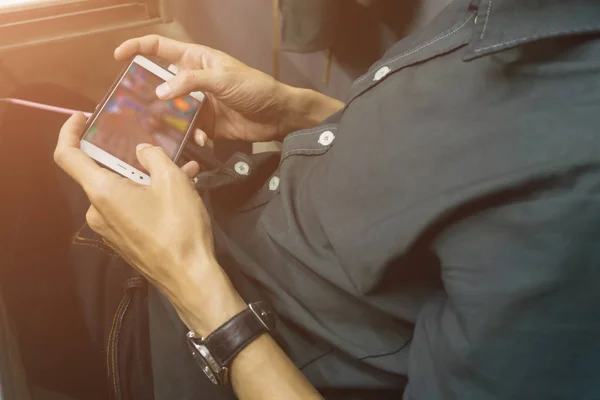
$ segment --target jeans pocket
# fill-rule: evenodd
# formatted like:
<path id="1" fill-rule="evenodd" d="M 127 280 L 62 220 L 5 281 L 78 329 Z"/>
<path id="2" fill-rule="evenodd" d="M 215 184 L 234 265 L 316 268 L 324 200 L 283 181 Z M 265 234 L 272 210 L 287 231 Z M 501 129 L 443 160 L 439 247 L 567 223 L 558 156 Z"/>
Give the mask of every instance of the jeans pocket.
<path id="1" fill-rule="evenodd" d="M 150 400 L 154 398 L 149 339 L 147 281 L 140 276 L 127 279 L 125 283 L 126 291 L 114 315 L 107 345 L 106 359 L 111 398 L 115 400 L 132 400 L 139 399 Z"/>
<path id="2" fill-rule="evenodd" d="M 75 234 L 72 240 L 72 245 L 83 246 L 97 249 L 113 257 L 119 257 L 119 255 L 103 240 L 101 236 L 96 233 L 91 229 L 87 223 L 84 223 L 81 227 Z"/>

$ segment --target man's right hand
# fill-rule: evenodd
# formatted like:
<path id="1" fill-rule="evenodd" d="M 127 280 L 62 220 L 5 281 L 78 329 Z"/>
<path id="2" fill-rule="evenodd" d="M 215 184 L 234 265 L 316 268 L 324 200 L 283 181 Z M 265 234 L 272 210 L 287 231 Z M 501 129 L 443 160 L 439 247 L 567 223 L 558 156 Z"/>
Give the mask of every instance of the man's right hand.
<path id="1" fill-rule="evenodd" d="M 196 132 L 195 141 L 202 145 L 208 137 L 222 139 L 231 139 L 258 142 L 281 140 L 289 133 L 295 130 L 313 127 L 344 106 L 341 102 L 310 90 L 293 88 L 277 81 L 269 75 L 250 67 L 226 54 L 202 45 L 184 43 L 155 35 L 151 35 L 126 41 L 115 50 L 115 59 L 125 60 L 137 54 L 159 57 L 176 66 L 180 70 L 172 80 L 157 89 L 157 94 L 160 98 L 169 99 L 200 90 L 206 94 L 205 110 L 201 113 L 199 125 L 200 129 Z"/>

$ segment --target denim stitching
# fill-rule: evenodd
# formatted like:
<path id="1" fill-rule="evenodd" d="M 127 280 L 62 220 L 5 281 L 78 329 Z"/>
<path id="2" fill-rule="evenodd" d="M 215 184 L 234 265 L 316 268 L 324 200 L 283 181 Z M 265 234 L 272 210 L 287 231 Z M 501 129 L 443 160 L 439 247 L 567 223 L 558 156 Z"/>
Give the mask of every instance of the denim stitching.
<path id="1" fill-rule="evenodd" d="M 438 36 L 420 47 L 400 55 L 391 60 L 385 62 L 385 63 L 373 66 L 373 70 L 379 69 L 384 66 L 386 66 L 414 53 L 427 47 L 435 43 L 440 40 L 452 35 L 464 27 L 471 19 L 474 15 L 476 14 L 472 13 L 467 20 L 460 25 L 450 32 L 446 31 L 440 35 L 444 36 Z M 369 76 L 374 72 L 372 71 L 359 78 L 353 85 L 353 86 L 361 82 Z"/>
<path id="2" fill-rule="evenodd" d="M 119 399 L 121 398 L 120 394 L 121 390 L 119 370 L 118 362 L 119 354 L 119 343 L 120 333 L 122 332 L 123 322 L 129 308 L 131 304 L 131 300 L 130 295 L 126 295 L 127 300 L 120 314 L 118 322 L 118 329 L 115 333 L 115 344 L 113 353 L 114 363 L 113 361 L 114 373 L 114 377 L 115 383 L 117 390 L 117 394 Z"/>
<path id="3" fill-rule="evenodd" d="M 332 130 L 337 129 L 337 125 L 333 124 L 329 124 L 331 125 L 326 125 L 318 127 L 319 128 L 312 129 L 308 131 L 304 131 L 293 133 L 287 136 L 284 140 L 284 141 L 288 139 L 293 137 L 312 134 L 317 133 L 322 130 Z"/>
<path id="4" fill-rule="evenodd" d="M 112 378 L 112 380 L 115 397 L 119 397 L 119 390 L 116 377 L 115 364 L 116 364 L 115 355 L 115 347 L 113 346 L 115 339 L 114 337 L 117 335 L 118 317 L 121 313 L 121 310 L 125 308 L 127 303 L 126 301 L 127 297 L 127 293 L 121 300 L 115 313 L 113 316 L 113 319 L 111 329 L 108 340 L 107 347 L 107 367 L 109 374 L 109 379 Z"/>
<path id="5" fill-rule="evenodd" d="M 87 222 L 83 224 L 75 234 L 73 238 L 73 243 L 77 240 L 93 242 L 103 244 L 101 245 L 105 245 L 106 244 L 102 241 L 95 239 L 87 238 L 80 236 L 81 231 L 84 229 L 87 224 Z"/>
<path id="6" fill-rule="evenodd" d="M 76 245 L 92 247 L 99 249 L 113 257 L 121 257 L 111 249 L 109 251 L 107 248 L 107 244 L 103 241 L 87 238 L 80 236 L 81 231 L 84 229 L 87 224 L 86 221 L 79 229 L 75 234 L 72 241 L 72 244 Z M 91 244 L 96 243 L 98 244 Z"/>
<path id="7" fill-rule="evenodd" d="M 73 241 L 73 243 L 72 244 L 80 246 L 84 246 L 93 247 L 98 249 L 113 257 L 120 257 L 119 255 L 108 250 L 104 248 L 94 244 L 88 243 L 82 242 L 84 243 L 80 243 Z"/>
<path id="8" fill-rule="evenodd" d="M 85 238 L 80 236 L 76 236 L 75 238 L 74 236 L 73 242 L 77 241 L 88 242 L 97 243 L 102 245 L 106 245 L 106 243 L 100 240 Z"/>
<path id="9" fill-rule="evenodd" d="M 330 146 L 313 149 L 300 148 L 302 149 L 292 148 L 282 153 L 281 162 L 286 158 L 291 155 L 296 154 L 302 152 L 309 152 L 310 154 L 327 151 L 332 145 L 328 145 Z M 319 131 L 333 130 L 337 130 L 338 125 L 326 125 L 307 132 L 302 132 L 294 134 L 293 136 L 310 135 L 310 134 L 323 133 Z"/>
<path id="10" fill-rule="evenodd" d="M 320 128 L 325 130 L 322 131 L 324 132 L 317 131 L 301 133 L 297 134 L 296 136 L 306 135 L 310 135 L 319 133 L 323 133 L 326 131 L 333 131 L 337 130 L 337 127 L 333 128 Z M 296 149 L 290 149 L 285 152 L 284 155 L 284 157 L 286 153 Z M 286 145 L 290 142 L 284 142 Z"/>
<path id="11" fill-rule="evenodd" d="M 480 36 L 480 39 L 483 39 L 487 26 L 489 19 L 491 11 L 492 4 L 492 0 L 490 0 L 488 6 L 486 15 L 486 19 L 484 24 L 483 29 Z"/>
<path id="12" fill-rule="evenodd" d="M 113 319 L 110 332 L 108 338 L 106 354 L 106 364 L 108 375 L 109 380 L 113 383 L 113 389 L 116 398 L 117 391 L 116 384 L 114 381 L 114 373 L 111 360 L 112 360 L 113 340 L 112 338 L 114 334 L 116 323 L 115 321 L 120 309 L 121 309 L 123 304 L 124 298 L 122 298 L 118 305 L 117 309 L 113 316 Z"/>
<path id="13" fill-rule="evenodd" d="M 548 38 L 562 34 L 574 34 L 586 32 L 592 30 L 600 29 L 600 25 L 596 26 L 587 26 L 577 29 L 570 30 L 564 31 L 557 31 L 530 36 L 524 37 L 492 45 L 487 46 L 482 48 L 475 49 L 473 50 L 475 53 L 490 49 L 529 41 L 533 41 L 542 38 Z"/>

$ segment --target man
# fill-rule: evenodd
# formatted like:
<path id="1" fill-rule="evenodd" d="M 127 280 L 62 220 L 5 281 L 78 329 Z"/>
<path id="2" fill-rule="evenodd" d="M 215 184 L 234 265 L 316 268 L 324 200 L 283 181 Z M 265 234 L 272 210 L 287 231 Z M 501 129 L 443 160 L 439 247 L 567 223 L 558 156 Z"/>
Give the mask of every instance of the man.
<path id="1" fill-rule="evenodd" d="M 593 1 L 456 1 L 444 10 L 429 27 L 396 45 L 354 85 L 344 105 L 310 91 L 285 86 L 215 50 L 156 37 L 135 38 L 117 48 L 116 57 L 123 60 L 137 52 L 162 57 L 180 68 L 179 76 L 156 90 L 163 99 L 200 89 L 208 94 L 210 110 L 196 138 L 202 142 L 206 135 L 252 141 L 284 140 L 281 155 L 236 156 L 218 170 L 199 174 L 202 200 L 189 182 L 199 169 L 195 162 L 178 170 L 158 147 L 140 145 L 137 158 L 152 175 L 152 187 L 140 187 L 98 167 L 77 148 L 84 121 L 80 115 L 64 125 L 54 158 L 86 191 L 92 204 L 87 214 L 88 225 L 165 296 L 151 298 L 151 337 L 156 398 L 201 398 L 207 394 L 193 361 L 210 363 L 205 369 L 218 383 L 227 383 L 220 367 L 227 367 L 235 393 L 241 399 L 318 399 L 328 388 L 403 390 L 404 399 L 503 399 L 598 398 L 600 357 L 600 139 L 600 3 Z M 277 313 L 277 324 L 270 334 L 244 335 L 251 329 L 233 317 L 245 312 L 252 324 L 267 323 L 263 311 L 252 317 L 247 305 L 261 299 Z M 192 357 L 182 345 L 187 331 L 192 331 L 191 347 L 204 345 L 217 359 L 217 367 L 204 355 Z M 201 341 L 215 331 L 224 340 L 225 358 L 215 343 Z M 177 322 L 170 303 L 184 324 Z"/>

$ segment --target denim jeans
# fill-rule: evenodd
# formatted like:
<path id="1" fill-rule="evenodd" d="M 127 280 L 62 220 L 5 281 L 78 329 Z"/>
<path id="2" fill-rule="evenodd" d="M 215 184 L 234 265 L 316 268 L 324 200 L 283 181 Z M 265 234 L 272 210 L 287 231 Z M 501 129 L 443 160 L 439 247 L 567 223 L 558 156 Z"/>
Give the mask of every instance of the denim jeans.
<path id="1" fill-rule="evenodd" d="M 151 367 L 148 323 L 148 301 L 156 311 L 152 323 L 158 326 L 154 345 L 161 354 L 153 358 L 155 368 L 162 370 L 169 366 L 169 358 L 189 355 L 188 368 L 177 373 L 188 380 L 201 381 L 203 397 L 209 399 L 232 398 L 231 390 L 214 387 L 195 364 L 186 347 L 172 353 L 173 346 L 185 346 L 185 328 L 167 301 L 153 289 L 87 226 L 84 216 L 90 204 L 82 189 L 53 162 L 52 156 L 58 132 L 67 117 L 12 105 L 0 110 L 0 176 L 4 187 L 0 211 L 0 292 L 6 301 L 6 325 L 14 326 L 17 339 L 16 350 L 22 359 L 25 377 L 29 384 L 79 399 L 135 398 L 150 399 L 154 391 Z M 43 102 L 83 110 L 92 110 L 95 106 L 93 102 L 59 87 L 47 84 L 20 89 L 13 97 Z M 232 150 L 247 150 L 248 146 L 221 142 L 217 147 L 216 157 L 227 157 Z M 172 382 L 168 385 L 158 385 L 157 390 L 170 398 L 177 398 L 186 391 L 179 387 L 176 394 L 171 392 Z M 211 167 L 218 163 L 218 159 L 204 153 L 205 163 Z M 0 388 L 8 385 L 10 377 L 0 376 Z M 13 365 L 14 372 L 20 366 Z"/>

